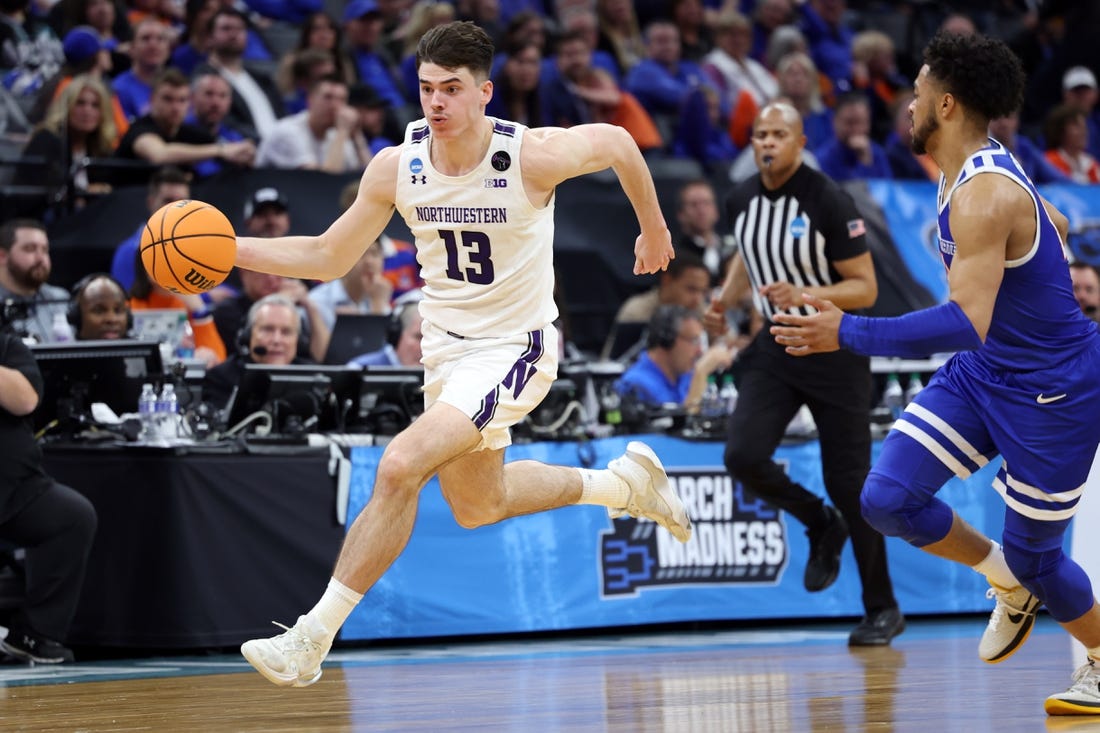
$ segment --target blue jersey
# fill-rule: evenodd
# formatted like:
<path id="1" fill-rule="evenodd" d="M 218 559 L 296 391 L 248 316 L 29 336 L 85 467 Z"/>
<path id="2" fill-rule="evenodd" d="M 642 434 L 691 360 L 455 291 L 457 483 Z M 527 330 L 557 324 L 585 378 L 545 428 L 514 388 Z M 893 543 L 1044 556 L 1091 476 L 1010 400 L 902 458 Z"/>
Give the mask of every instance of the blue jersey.
<path id="1" fill-rule="evenodd" d="M 1029 371 L 1047 369 L 1076 356 L 1091 343 L 1090 335 L 1096 332 L 1096 325 L 1083 314 L 1074 297 L 1063 245 L 1055 226 L 1047 214 L 1035 186 L 1009 151 L 996 140 L 990 139 L 988 146 L 972 154 L 965 163 L 955 183 L 948 189 L 941 174 L 938 197 L 939 207 L 938 219 L 940 252 L 946 268 L 950 270 L 956 246 L 949 225 L 951 197 L 955 190 L 977 175 L 990 173 L 1004 175 L 1025 189 L 1031 197 L 1037 222 L 1035 242 L 1024 256 L 1006 263 L 985 343 L 978 351 L 959 354 L 959 358 L 979 360 L 989 367 L 1014 371 Z"/>

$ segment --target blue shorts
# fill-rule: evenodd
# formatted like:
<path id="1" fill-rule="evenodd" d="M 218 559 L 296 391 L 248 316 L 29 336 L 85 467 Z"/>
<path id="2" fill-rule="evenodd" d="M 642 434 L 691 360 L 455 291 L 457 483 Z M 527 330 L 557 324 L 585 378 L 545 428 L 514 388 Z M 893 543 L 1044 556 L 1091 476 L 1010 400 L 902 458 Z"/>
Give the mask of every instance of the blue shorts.
<path id="1" fill-rule="evenodd" d="M 999 454 L 1005 460 L 993 483 L 1007 504 L 1006 529 L 1050 545 L 1059 541 L 1080 500 L 1100 442 L 1100 337 L 1074 357 L 1050 369 L 1022 372 L 992 369 L 971 351 L 955 355 L 936 373 L 895 424 L 872 471 L 890 477 L 914 495 L 929 498 L 953 475 L 967 478 Z"/>

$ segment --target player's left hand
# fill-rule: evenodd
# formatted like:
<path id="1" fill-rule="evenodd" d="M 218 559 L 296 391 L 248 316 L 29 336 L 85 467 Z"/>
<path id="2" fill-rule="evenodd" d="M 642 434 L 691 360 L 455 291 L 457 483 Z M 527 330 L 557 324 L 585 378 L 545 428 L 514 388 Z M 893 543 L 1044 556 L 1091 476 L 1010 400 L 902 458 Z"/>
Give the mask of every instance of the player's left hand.
<path id="1" fill-rule="evenodd" d="M 657 232 L 648 232 L 644 231 L 637 237 L 634 250 L 636 259 L 633 271 L 635 275 L 655 273 L 666 269 L 670 260 L 674 258 L 675 254 L 671 241 L 671 235 L 666 227 Z"/>
<path id="2" fill-rule="evenodd" d="M 805 293 L 801 296 L 804 303 L 816 309 L 817 313 L 807 316 L 784 313 L 776 313 L 773 318 L 775 324 L 769 329 L 778 344 L 785 347 L 786 353 L 797 356 L 834 351 L 839 350 L 838 332 L 843 312 L 831 302 Z"/>

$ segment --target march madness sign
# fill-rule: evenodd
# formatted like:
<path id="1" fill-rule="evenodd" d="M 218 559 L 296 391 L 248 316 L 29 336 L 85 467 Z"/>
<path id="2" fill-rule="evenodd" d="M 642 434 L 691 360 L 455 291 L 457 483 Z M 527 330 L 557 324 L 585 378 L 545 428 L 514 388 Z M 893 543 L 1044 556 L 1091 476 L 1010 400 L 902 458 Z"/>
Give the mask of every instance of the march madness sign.
<path id="1" fill-rule="evenodd" d="M 652 521 L 628 516 L 614 521 L 612 530 L 601 533 L 599 555 L 602 582 L 601 596 L 609 598 L 635 595 L 640 589 L 665 586 L 704 585 L 777 584 L 789 558 L 786 529 L 781 512 L 754 498 L 745 495 L 741 486 L 720 467 L 668 468 L 669 481 L 693 519 L 694 531 L 689 543 L 682 544 Z"/>

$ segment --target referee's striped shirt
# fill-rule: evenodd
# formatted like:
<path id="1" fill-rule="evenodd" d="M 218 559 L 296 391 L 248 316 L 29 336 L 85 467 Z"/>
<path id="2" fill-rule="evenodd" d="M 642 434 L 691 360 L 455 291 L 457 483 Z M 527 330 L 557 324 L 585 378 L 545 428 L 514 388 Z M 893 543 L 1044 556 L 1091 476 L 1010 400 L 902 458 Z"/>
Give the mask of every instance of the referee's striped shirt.
<path id="1" fill-rule="evenodd" d="M 727 198 L 728 220 L 734 223 L 732 233 L 740 250 L 752 285 L 754 304 L 769 322 L 777 311 L 758 291 L 761 285 L 784 281 L 800 287 L 829 286 L 843 279 L 831 263 L 860 255 L 868 251 L 864 222 L 850 196 L 827 176 L 802 164 L 785 184 L 771 192 L 764 187 L 758 174 L 740 183 Z M 810 315 L 812 309 L 802 305 L 793 311 Z"/>

